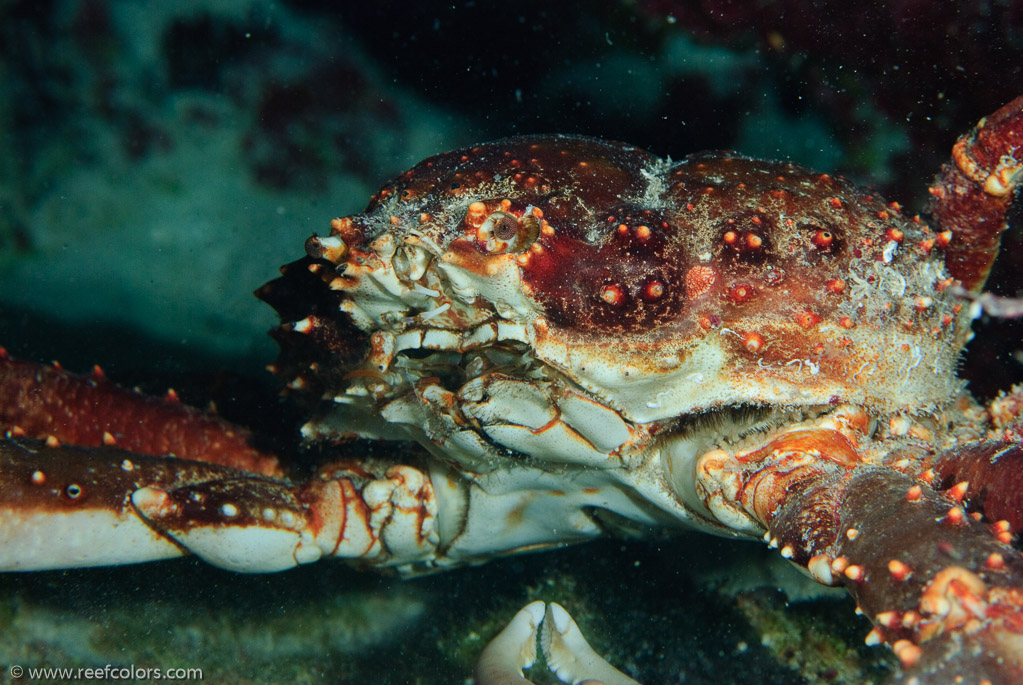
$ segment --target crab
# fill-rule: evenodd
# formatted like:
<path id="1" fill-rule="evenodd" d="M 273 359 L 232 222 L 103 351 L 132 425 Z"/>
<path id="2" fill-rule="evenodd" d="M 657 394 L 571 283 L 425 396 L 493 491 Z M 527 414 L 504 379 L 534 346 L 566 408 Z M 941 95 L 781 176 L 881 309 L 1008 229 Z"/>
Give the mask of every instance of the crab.
<path id="1" fill-rule="evenodd" d="M 364 213 L 333 220 L 329 235 L 308 238 L 303 256 L 257 292 L 281 316 L 275 372 L 310 415 L 301 432 L 308 442 L 335 445 L 358 439 L 392 441 L 359 460 L 338 457 L 307 478 L 288 478 L 276 455 L 258 450 L 246 431 L 169 399 L 147 398 L 109 383 L 99 370 L 84 377 L 0 355 L 0 570 L 19 571 L 139 562 L 193 554 L 222 569 L 272 573 L 330 557 L 410 576 L 576 543 L 611 534 L 682 528 L 763 540 L 820 583 L 846 586 L 874 625 L 866 641 L 892 647 L 907 677 L 933 681 L 1007 682 L 1023 677 L 1023 560 L 1010 543 L 1023 522 L 1023 392 L 1012 392 L 983 407 L 969 396 L 954 371 L 975 313 L 1000 303 L 981 292 L 1023 172 L 1023 98 L 1018 98 L 961 138 L 933 188 L 930 225 L 862 186 L 793 164 L 711 152 L 668 161 L 626 144 L 569 136 L 521 136 L 429 158 L 379 190 Z M 632 682 L 591 653 L 564 608 L 534 603 L 524 608 L 481 658 L 476 680 L 484 685 L 522 677 L 542 622 L 548 663 L 566 681 Z"/>

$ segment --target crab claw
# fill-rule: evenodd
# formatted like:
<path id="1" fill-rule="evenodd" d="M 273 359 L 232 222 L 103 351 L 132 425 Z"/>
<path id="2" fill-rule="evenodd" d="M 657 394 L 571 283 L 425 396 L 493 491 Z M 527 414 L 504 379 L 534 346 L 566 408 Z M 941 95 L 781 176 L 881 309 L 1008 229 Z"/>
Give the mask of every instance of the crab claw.
<path id="1" fill-rule="evenodd" d="M 132 494 L 131 503 L 148 523 L 212 565 L 239 572 L 254 573 L 276 572 L 319 560 L 322 555 L 309 528 L 308 513 L 287 483 L 250 477 L 239 477 L 234 479 L 212 481 L 169 490 L 154 486 L 141 488 Z"/>
<path id="2" fill-rule="evenodd" d="M 432 560 L 438 540 L 434 525 L 437 508 L 429 478 L 419 470 L 406 466 L 392 466 L 376 479 L 364 470 L 357 473 L 338 465 L 328 465 L 309 481 L 301 485 L 235 472 L 228 477 L 171 488 L 155 485 L 138 489 L 131 495 L 131 502 L 146 522 L 210 564 L 236 572 L 259 573 L 282 571 L 327 557 L 350 559 L 369 565 L 406 567 Z"/>
<path id="3" fill-rule="evenodd" d="M 531 667 L 535 662 L 537 652 L 536 648 L 537 632 L 545 614 L 545 602 L 535 601 L 520 609 L 508 624 L 487 646 L 480 655 L 474 670 L 474 680 L 477 685 L 523 685 L 531 682 L 523 676 L 522 671 Z"/>
<path id="4" fill-rule="evenodd" d="M 148 525 L 136 512 L 129 499 L 131 493 L 147 482 L 177 483 L 214 478 L 234 470 L 210 464 L 174 459 L 149 457 L 107 447 L 85 449 L 27 440 L 18 442 L 7 440 L 0 443 L 0 571 L 25 571 L 135 563 L 181 556 L 187 551 Z"/>
<path id="5" fill-rule="evenodd" d="M 541 644 L 548 668 L 564 682 L 577 683 L 589 683 L 607 685 L 641 685 L 636 681 L 630 678 L 615 668 L 592 649 L 574 620 L 562 606 L 553 602 L 548 605 L 541 634 Z"/>
<path id="6" fill-rule="evenodd" d="M 546 604 L 542 601 L 535 601 L 522 608 L 509 623 L 487 646 L 481 654 L 474 669 L 474 685 L 533 685 L 523 675 L 523 670 L 531 667 L 536 661 L 536 645 L 538 628 L 542 625 L 540 642 L 548 669 L 563 682 L 578 685 L 641 685 L 616 669 L 593 650 L 583 636 L 577 624 L 563 607 L 556 603 Z"/>

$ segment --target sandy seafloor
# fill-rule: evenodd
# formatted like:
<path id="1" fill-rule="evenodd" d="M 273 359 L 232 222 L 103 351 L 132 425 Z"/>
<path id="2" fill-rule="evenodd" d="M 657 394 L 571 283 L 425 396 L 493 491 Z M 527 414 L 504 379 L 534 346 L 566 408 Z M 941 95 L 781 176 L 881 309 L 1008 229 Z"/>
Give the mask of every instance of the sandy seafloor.
<path id="1" fill-rule="evenodd" d="M 262 369 L 276 353 L 265 333 L 276 321 L 273 312 L 250 294 L 284 263 L 299 258 L 307 235 L 327 231 L 330 218 L 358 211 L 386 179 L 435 152 L 516 133 L 563 131 L 629 140 L 676 157 L 691 149 L 728 147 L 771 157 L 785 157 L 896 187 L 915 175 L 896 163 L 912 144 L 913 130 L 866 102 L 856 119 L 865 131 L 853 147 L 822 107 L 793 107 L 792 58 L 767 60 L 754 42 L 729 44 L 692 36 L 667 13 L 640 12 L 641 3 L 600 1 L 583 13 L 528 2 L 513 8 L 483 2 L 393 3 L 339 10 L 314 1 L 0 2 L 0 84 L 0 343 L 17 355 L 85 371 L 98 362 L 114 380 L 158 393 L 173 385 L 188 402 L 215 402 L 226 416 L 291 435 L 298 418 L 276 399 L 274 380 Z M 611 540 L 408 581 L 362 573 L 330 561 L 267 577 L 222 572 L 190 559 L 129 567 L 0 575 L 0 683 L 14 682 L 9 666 L 202 668 L 207 683 L 467 683 L 475 654 L 519 607 L 536 598 L 560 602 L 573 613 L 597 650 L 644 683 L 880 682 L 893 664 L 889 651 L 862 646 L 869 625 L 843 596 L 820 596 L 762 546 L 691 535 L 645 542 Z"/>

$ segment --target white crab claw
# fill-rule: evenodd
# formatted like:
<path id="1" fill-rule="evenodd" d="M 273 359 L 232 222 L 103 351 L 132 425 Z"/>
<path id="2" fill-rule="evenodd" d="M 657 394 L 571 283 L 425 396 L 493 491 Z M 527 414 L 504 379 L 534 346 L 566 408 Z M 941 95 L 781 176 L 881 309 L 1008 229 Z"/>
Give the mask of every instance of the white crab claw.
<path id="1" fill-rule="evenodd" d="M 641 685 L 617 670 L 595 652 L 586 641 L 576 623 L 564 608 L 554 602 L 547 606 L 543 601 L 535 601 L 522 608 L 502 631 L 488 644 L 479 657 L 474 670 L 474 685 L 534 685 L 523 676 L 523 670 L 531 667 L 536 659 L 536 647 L 538 628 L 543 625 L 539 638 L 548 669 L 563 682 L 575 685 Z"/>
<path id="2" fill-rule="evenodd" d="M 544 617 L 545 605 L 544 601 L 535 601 L 520 609 L 509 623 L 486 647 L 481 654 L 474 669 L 474 680 L 476 685 L 522 685 L 532 683 L 523 676 L 522 671 L 532 666 L 536 658 L 537 631 Z"/>
<path id="3" fill-rule="evenodd" d="M 558 676 L 563 682 L 576 684 L 585 683 L 608 685 L 641 685 L 616 669 L 593 650 L 583 636 L 575 621 L 561 605 L 552 602 L 548 605 L 541 634 L 541 644 L 548 668 Z"/>
<path id="4" fill-rule="evenodd" d="M 0 506 L 0 572 L 25 571 L 138 563 L 181 556 L 185 552 L 144 523 L 133 511 L 121 508 L 100 506 L 51 510 Z"/>
<path id="5" fill-rule="evenodd" d="M 169 490 L 153 487 L 140 488 L 132 494 L 131 501 L 137 511 L 155 528 L 210 564 L 233 571 L 249 573 L 263 573 L 281 571 L 318 560 L 322 555 L 308 529 L 306 513 L 285 484 L 252 478 L 241 478 L 234 480 L 216 481 Z"/>
<path id="6" fill-rule="evenodd" d="M 186 551 L 147 524 L 127 502 L 127 495 L 143 482 L 158 482 L 168 479 L 168 460 L 136 455 L 110 448 L 82 449 L 27 441 L 23 443 L 0 440 L 0 571 L 26 571 L 136 563 L 182 556 Z M 190 473 L 214 474 L 220 467 L 191 463 Z"/>

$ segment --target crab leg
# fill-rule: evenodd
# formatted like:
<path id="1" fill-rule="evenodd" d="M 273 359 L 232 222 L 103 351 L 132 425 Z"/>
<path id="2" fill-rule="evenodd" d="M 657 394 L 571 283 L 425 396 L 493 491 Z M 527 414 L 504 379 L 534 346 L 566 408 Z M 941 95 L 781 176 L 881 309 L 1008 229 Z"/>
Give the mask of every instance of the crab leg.
<path id="1" fill-rule="evenodd" d="M 97 367 L 90 376 L 75 375 L 59 368 L 13 359 L 0 347 L 0 427 L 9 439 L 0 442 L 0 570 L 27 570 L 134 563 L 183 555 L 189 550 L 139 516 L 137 506 L 153 501 L 145 496 L 153 485 L 176 491 L 204 483 L 224 483 L 240 478 L 250 481 L 257 492 L 286 485 L 247 473 L 280 476 L 277 457 L 251 447 L 248 432 L 223 420 L 179 403 L 171 391 L 163 400 L 122 388 L 108 381 Z"/>
<path id="2" fill-rule="evenodd" d="M 966 445 L 960 448 L 942 453 L 933 466 L 940 489 L 947 490 L 962 487 L 960 496 L 967 511 L 978 511 L 986 521 L 998 522 L 998 526 L 1008 536 L 1023 530 L 1023 446 L 1016 442 L 987 440 Z"/>
<path id="3" fill-rule="evenodd" d="M 547 607 L 541 634 L 541 644 L 547 665 L 563 682 L 614 685 L 640 685 L 637 681 L 630 678 L 615 668 L 592 649 L 573 618 L 561 605 L 552 602 Z"/>
<path id="4" fill-rule="evenodd" d="M 937 224 L 941 243 L 945 244 L 947 270 L 969 291 L 978 291 L 987 277 L 995 258 L 1016 190 L 1023 180 L 1023 97 L 1019 97 L 979 122 L 973 131 L 960 138 L 954 146 L 952 163 L 944 165 L 936 183 L 930 190 L 932 196 L 930 211 Z"/>
<path id="5" fill-rule="evenodd" d="M 63 443 L 85 446 L 114 445 L 133 452 L 157 456 L 174 455 L 180 458 L 211 462 L 269 476 L 281 476 L 277 457 L 252 447 L 249 432 L 220 418 L 180 403 L 171 390 L 165 398 L 156 398 L 123 388 L 109 381 L 97 366 L 89 376 L 71 373 L 57 366 L 48 366 L 13 358 L 0 346 L 0 433 L 7 431 L 13 435 L 37 438 L 53 438 Z"/>
<path id="6" fill-rule="evenodd" d="M 536 660 L 538 630 L 544 619 L 545 605 L 544 601 L 534 601 L 519 610 L 508 624 L 488 644 L 481 653 L 474 668 L 474 681 L 476 685 L 532 685 L 522 674 L 523 670 L 532 667 Z"/>
<path id="7" fill-rule="evenodd" d="M 906 673 L 927 682 L 949 682 L 968 675 L 971 682 L 1020 682 L 1023 677 L 1023 558 L 992 527 L 965 513 L 961 505 L 964 487 L 942 493 L 898 470 L 860 463 L 850 443 L 836 431 L 816 430 L 783 435 L 755 454 L 736 459 L 713 455 L 701 464 L 703 483 L 717 482 L 715 507 L 720 510 L 730 502 L 764 526 L 771 545 L 780 548 L 782 556 L 805 568 L 814 578 L 826 585 L 844 585 L 875 624 L 867 639 L 868 644 L 890 643 Z"/>

